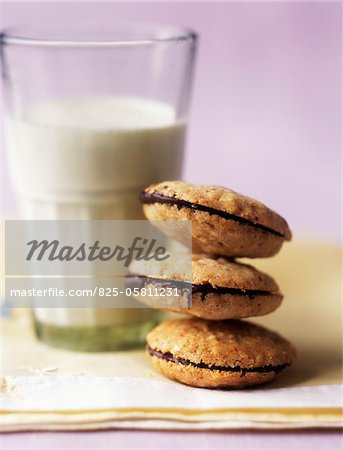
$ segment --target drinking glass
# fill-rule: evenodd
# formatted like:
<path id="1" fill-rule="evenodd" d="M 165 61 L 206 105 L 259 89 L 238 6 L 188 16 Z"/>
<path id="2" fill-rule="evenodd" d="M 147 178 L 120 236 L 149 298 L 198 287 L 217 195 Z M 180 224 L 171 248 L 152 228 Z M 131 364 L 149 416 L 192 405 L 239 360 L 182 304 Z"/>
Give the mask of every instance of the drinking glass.
<path id="1" fill-rule="evenodd" d="M 181 173 L 197 38 L 194 32 L 178 26 L 131 24 L 117 24 L 110 29 L 70 28 L 14 28 L 1 33 L 1 59 L 5 102 L 7 153 L 12 184 L 17 200 L 19 217 L 25 219 L 64 220 L 131 220 L 144 219 L 138 197 L 139 192 L 150 183 L 181 178 Z M 96 297 L 93 308 L 38 308 L 33 311 L 35 328 L 38 338 L 51 345 L 86 351 L 105 351 L 142 345 L 146 334 L 158 320 L 158 313 L 149 309 L 122 309 L 98 308 Z"/>

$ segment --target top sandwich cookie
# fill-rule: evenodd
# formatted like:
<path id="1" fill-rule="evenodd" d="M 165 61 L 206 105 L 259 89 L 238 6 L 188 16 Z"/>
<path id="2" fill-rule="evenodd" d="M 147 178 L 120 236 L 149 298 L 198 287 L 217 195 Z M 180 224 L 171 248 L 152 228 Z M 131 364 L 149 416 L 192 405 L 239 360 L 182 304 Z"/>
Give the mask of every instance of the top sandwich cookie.
<path id="1" fill-rule="evenodd" d="M 290 240 L 292 236 L 287 223 L 281 216 L 260 202 L 229 189 L 220 186 L 194 185 L 180 181 L 168 181 L 149 186 L 141 193 L 140 197 L 146 217 L 150 220 L 192 220 L 192 244 L 193 252 L 232 257 L 269 257 L 275 255 L 280 249 L 284 241 Z"/>

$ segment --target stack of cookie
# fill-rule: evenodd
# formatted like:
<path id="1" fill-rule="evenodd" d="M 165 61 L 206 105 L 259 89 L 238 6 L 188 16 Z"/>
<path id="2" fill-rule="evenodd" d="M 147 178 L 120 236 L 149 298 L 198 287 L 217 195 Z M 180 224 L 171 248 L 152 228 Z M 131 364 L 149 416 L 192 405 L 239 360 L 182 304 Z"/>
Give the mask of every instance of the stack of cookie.
<path id="1" fill-rule="evenodd" d="M 171 181 L 150 186 L 140 195 L 145 215 L 150 220 L 192 220 L 192 249 L 194 253 L 192 264 L 192 303 L 189 308 L 172 309 L 194 317 L 167 321 L 157 326 L 147 337 L 147 350 L 156 368 L 168 377 L 191 386 L 215 388 L 224 387 L 238 388 L 270 381 L 291 364 L 295 355 L 294 347 L 286 340 L 277 334 L 262 327 L 239 319 L 271 313 L 281 304 L 282 295 L 276 283 L 271 277 L 249 265 L 237 262 L 234 258 L 245 257 L 256 258 L 273 256 L 279 251 L 284 241 L 291 239 L 291 233 L 287 223 L 283 218 L 262 203 L 222 187 L 194 185 L 179 181 Z"/>

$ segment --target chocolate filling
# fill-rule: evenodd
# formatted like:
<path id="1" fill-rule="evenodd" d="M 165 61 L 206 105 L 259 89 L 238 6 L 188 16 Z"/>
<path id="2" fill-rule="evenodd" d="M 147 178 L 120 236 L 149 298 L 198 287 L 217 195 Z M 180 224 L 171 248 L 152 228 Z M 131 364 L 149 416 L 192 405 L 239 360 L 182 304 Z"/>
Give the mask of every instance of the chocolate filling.
<path id="1" fill-rule="evenodd" d="M 272 295 L 271 292 L 263 290 L 244 290 L 236 288 L 221 287 L 217 287 L 213 286 L 209 283 L 199 285 L 195 285 L 197 284 L 192 285 L 192 293 L 199 293 L 203 296 L 210 293 L 235 295 L 248 296 L 251 300 L 258 296 Z"/>
<path id="2" fill-rule="evenodd" d="M 169 197 L 159 193 L 148 193 L 144 191 L 140 193 L 140 201 L 145 204 L 161 203 L 166 204 L 176 205 L 180 209 L 183 207 L 195 210 L 206 212 L 212 215 L 216 215 L 226 220 L 231 220 L 254 227 L 255 228 L 271 233 L 279 237 L 284 238 L 284 234 L 278 231 L 272 229 L 264 225 L 252 222 L 248 219 L 220 210 L 203 205 L 197 204 L 187 201 L 173 197 Z"/>
<path id="3" fill-rule="evenodd" d="M 167 288 L 175 288 L 184 293 L 189 295 L 191 287 L 192 294 L 200 293 L 203 300 L 209 293 L 220 294 L 225 294 L 245 296 L 252 300 L 258 296 L 272 295 L 271 291 L 261 290 L 245 290 L 236 288 L 220 287 L 213 286 L 209 283 L 203 284 L 191 284 L 190 282 L 175 280 L 170 280 L 144 276 L 143 275 L 129 274 L 126 278 L 126 283 L 127 287 L 142 289 L 149 284 L 153 284 L 160 287 Z"/>
<path id="4" fill-rule="evenodd" d="M 243 368 L 239 366 L 229 367 L 230 366 L 209 365 L 203 362 L 197 363 L 191 361 L 187 359 L 179 358 L 175 357 L 169 352 L 164 353 L 147 346 L 147 350 L 149 354 L 170 362 L 178 363 L 183 365 L 190 366 L 202 369 L 215 370 L 227 372 L 255 373 L 266 373 L 271 372 L 278 373 L 282 371 L 291 364 L 286 363 L 279 365 L 267 365 L 259 367 L 251 368 Z"/>

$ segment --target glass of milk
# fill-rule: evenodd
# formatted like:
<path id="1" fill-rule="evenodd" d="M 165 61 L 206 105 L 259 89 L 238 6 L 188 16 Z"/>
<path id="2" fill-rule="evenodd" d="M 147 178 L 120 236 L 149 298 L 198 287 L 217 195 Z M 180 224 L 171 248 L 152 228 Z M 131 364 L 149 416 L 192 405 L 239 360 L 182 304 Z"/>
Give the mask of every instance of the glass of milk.
<path id="1" fill-rule="evenodd" d="M 58 29 L 19 28 L 3 32 L 1 36 L 1 55 L 6 107 L 6 124 L 7 152 L 12 185 L 17 197 L 19 217 L 24 219 L 73 220 L 144 219 L 138 199 L 139 192 L 150 183 L 180 178 L 188 116 L 188 109 L 197 38 L 193 32 L 182 27 L 135 24 L 121 24 L 109 29 L 72 28 Z M 34 310 L 34 322 L 37 336 L 46 343 L 57 346 L 88 351 L 101 351 L 132 347 L 142 344 L 146 333 L 157 322 L 157 312 L 144 309 L 98 309 L 94 299 L 94 308 L 42 308 Z"/>

